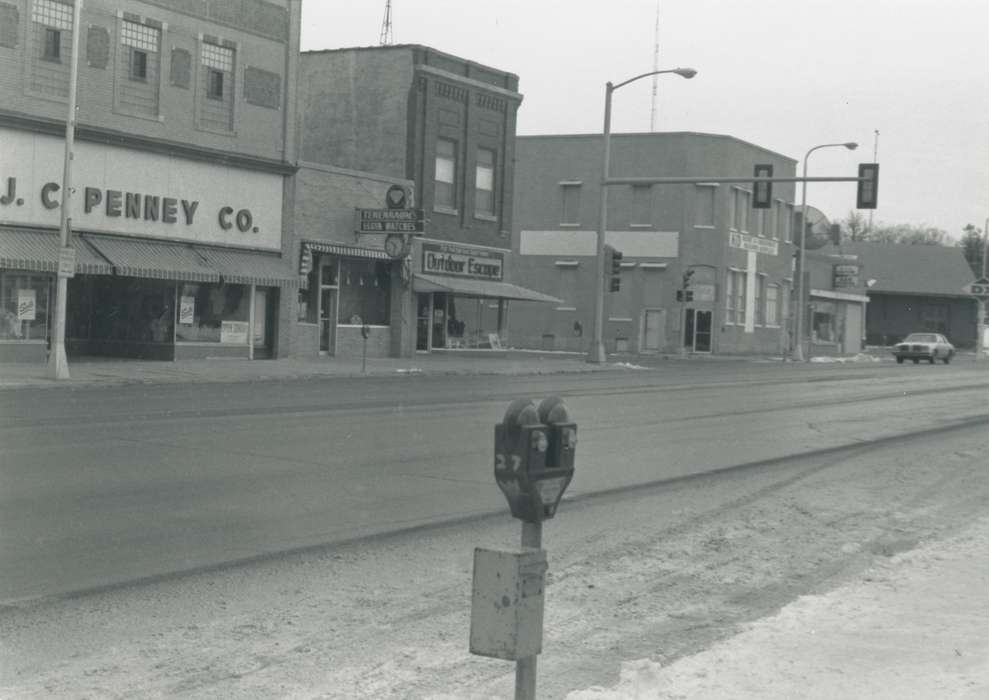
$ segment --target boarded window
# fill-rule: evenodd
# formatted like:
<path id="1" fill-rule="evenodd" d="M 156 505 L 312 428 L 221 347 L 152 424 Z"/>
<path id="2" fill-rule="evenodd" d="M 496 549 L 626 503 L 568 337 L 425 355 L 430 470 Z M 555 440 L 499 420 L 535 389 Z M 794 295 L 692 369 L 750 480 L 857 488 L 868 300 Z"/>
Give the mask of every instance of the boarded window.
<path id="1" fill-rule="evenodd" d="M 170 81 L 173 86 L 189 89 L 191 80 L 191 55 L 189 51 L 179 48 L 173 48 L 171 53 L 170 74 Z"/>
<path id="2" fill-rule="evenodd" d="M 109 50 L 109 33 L 106 28 L 98 26 L 90 26 L 87 33 L 86 52 L 87 62 L 90 67 L 101 69 L 105 69 L 108 64 Z"/>
<path id="3" fill-rule="evenodd" d="M 19 14 L 18 7 L 14 5 L 6 3 L 0 3 L 0 47 L 11 48 L 16 48 L 18 44 L 18 36 Z"/>
<path id="4" fill-rule="evenodd" d="M 276 109 L 280 107 L 281 101 L 281 78 L 279 74 L 253 67 L 246 67 L 244 75 L 244 98 L 249 104 Z"/>

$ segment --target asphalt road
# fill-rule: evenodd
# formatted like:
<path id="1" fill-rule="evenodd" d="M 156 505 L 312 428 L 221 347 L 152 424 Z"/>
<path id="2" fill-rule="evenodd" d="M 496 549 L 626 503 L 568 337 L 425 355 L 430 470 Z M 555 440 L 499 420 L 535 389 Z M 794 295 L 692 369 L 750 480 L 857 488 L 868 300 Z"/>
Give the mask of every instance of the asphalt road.
<path id="1" fill-rule="evenodd" d="M 887 440 L 918 430 L 989 421 L 985 400 L 989 378 L 980 365 L 924 366 L 794 366 L 714 363 L 639 371 L 529 377 L 429 377 L 5 391 L 0 394 L 0 603 L 12 603 L 211 567 L 502 510 L 506 507 L 492 477 L 492 432 L 511 398 L 563 395 L 579 424 L 578 471 L 567 498 L 664 481 L 690 474 Z"/>

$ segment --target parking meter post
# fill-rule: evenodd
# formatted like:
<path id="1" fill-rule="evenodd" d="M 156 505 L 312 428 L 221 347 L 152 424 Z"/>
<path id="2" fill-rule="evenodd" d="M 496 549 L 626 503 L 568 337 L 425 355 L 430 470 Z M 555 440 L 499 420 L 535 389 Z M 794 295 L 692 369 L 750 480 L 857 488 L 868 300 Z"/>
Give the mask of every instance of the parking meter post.
<path id="1" fill-rule="evenodd" d="M 537 655 L 532 655 L 516 660 L 516 669 L 515 700 L 535 700 L 535 695 L 537 671 Z M 521 543 L 522 549 L 534 549 L 538 550 L 542 548 L 542 521 L 530 522 L 522 521 Z"/>

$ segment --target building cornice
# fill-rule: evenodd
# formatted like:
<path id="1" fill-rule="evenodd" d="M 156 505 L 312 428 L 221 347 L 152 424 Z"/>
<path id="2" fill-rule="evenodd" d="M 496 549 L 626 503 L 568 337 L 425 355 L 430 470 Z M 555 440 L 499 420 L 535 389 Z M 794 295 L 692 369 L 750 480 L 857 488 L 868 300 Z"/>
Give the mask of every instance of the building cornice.
<path id="1" fill-rule="evenodd" d="M 476 90 L 488 92 L 518 102 L 523 101 L 523 94 L 483 82 L 425 64 L 417 64 L 415 68 L 416 72 L 424 74 Z"/>
<path id="2" fill-rule="evenodd" d="M 297 165 L 289 162 L 230 152 L 167 140 L 145 137 L 100 127 L 77 123 L 75 130 L 75 139 L 82 141 L 132 149 L 156 154 L 180 157 L 192 160 L 282 175 L 293 175 L 298 169 Z M 0 126 L 43 134 L 64 137 L 65 125 L 63 121 L 19 113 L 0 109 Z"/>

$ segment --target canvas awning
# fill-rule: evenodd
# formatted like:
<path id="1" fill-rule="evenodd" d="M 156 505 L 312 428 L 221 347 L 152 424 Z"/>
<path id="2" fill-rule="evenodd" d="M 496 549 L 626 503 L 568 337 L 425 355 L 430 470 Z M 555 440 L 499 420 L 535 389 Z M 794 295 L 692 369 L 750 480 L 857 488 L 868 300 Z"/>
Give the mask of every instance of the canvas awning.
<path id="1" fill-rule="evenodd" d="M 0 268 L 13 269 L 53 273 L 57 272 L 60 240 L 59 232 L 50 230 L 39 230 L 10 227 L 0 227 Z M 112 268 L 109 262 L 101 257 L 84 242 L 78 235 L 73 235 L 72 244 L 76 251 L 76 272 L 83 274 L 112 274 Z"/>
<path id="2" fill-rule="evenodd" d="M 277 255 L 256 252 L 232 250 L 220 248 L 194 246 L 195 250 L 204 258 L 209 265 L 219 272 L 225 281 L 237 284 L 254 284 L 262 286 L 284 286 L 297 287 L 300 282 L 298 275 L 291 270 L 285 260 Z"/>
<path id="3" fill-rule="evenodd" d="M 471 297 L 492 298 L 561 304 L 562 300 L 533 290 L 509 283 L 465 278 L 459 278 L 417 273 L 414 279 L 414 289 L 418 292 L 449 292 Z"/>
<path id="4" fill-rule="evenodd" d="M 361 247 L 332 242 L 307 240 L 302 243 L 303 251 L 307 248 L 312 252 L 331 254 L 336 255 L 369 259 L 393 260 L 383 249 Z"/>
<path id="5" fill-rule="evenodd" d="M 187 244 L 175 244 L 143 239 L 86 235 L 85 240 L 89 243 L 111 262 L 115 274 L 123 276 L 195 282 L 219 282 L 221 273 L 212 267 Z"/>

